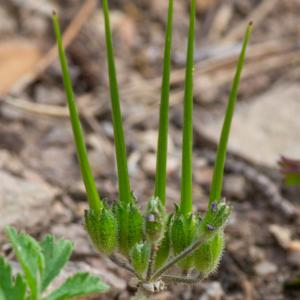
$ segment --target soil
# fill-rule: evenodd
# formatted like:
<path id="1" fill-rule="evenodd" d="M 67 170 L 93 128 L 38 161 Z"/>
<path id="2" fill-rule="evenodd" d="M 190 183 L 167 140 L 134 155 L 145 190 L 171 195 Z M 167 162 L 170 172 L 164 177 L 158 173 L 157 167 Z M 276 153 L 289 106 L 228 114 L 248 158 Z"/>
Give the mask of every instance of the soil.
<path id="1" fill-rule="evenodd" d="M 14 205 L 14 218 L 5 218 L 5 222 L 26 230 L 37 238 L 48 232 L 71 239 L 77 245 L 71 263 L 85 263 L 93 270 L 98 270 L 112 288 L 108 294 L 98 296 L 93 299 L 128 299 L 135 289 L 129 285 L 130 274 L 121 271 L 104 258 L 100 258 L 93 250 L 82 227 L 82 216 L 87 204 L 75 153 L 56 52 L 51 56 L 48 52 L 55 43 L 50 16 L 53 9 L 57 11 L 67 36 L 68 52 L 72 76 L 93 170 L 101 196 L 111 203 L 117 198 L 117 191 L 112 130 L 105 56 L 103 18 L 97 0 L 37 1 L 21 1 L 10 0 L 0 6 L 0 66 L 0 168 L 8 182 L 22 182 L 27 198 L 39 192 L 30 187 L 42 185 L 48 191 L 41 197 L 35 196 L 31 209 L 24 212 L 24 205 Z M 226 231 L 226 250 L 217 272 L 195 286 L 174 286 L 154 299 L 259 300 L 300 299 L 300 287 L 290 287 L 287 283 L 300 276 L 300 188 L 285 188 L 276 164 L 267 166 L 241 154 L 231 151 L 227 162 L 223 195 L 233 205 L 233 214 Z M 255 25 L 250 48 L 249 59 L 241 85 L 239 103 L 251 106 L 262 93 L 271 94 L 275 85 L 298 83 L 300 78 L 299 23 L 300 4 L 298 0 L 200 0 L 197 5 L 197 34 L 195 68 L 195 123 L 199 118 L 223 114 L 234 68 L 234 64 L 246 23 L 252 18 Z M 138 0 L 134 1 L 110 0 L 112 25 L 127 147 L 129 169 L 133 190 L 143 207 L 153 191 L 156 142 L 164 36 L 167 1 L 155 0 Z M 182 109 L 186 39 L 188 24 L 188 1 L 176 0 L 175 5 L 174 34 L 172 61 L 173 67 L 171 97 L 167 200 L 169 210 L 179 199 Z M 194 193 L 195 209 L 202 212 L 206 207 L 214 160 L 216 142 L 205 135 L 202 126 L 195 124 L 194 154 Z M 12 256 L 0 227 L 0 254 Z M 0 201 L 0 218 L 13 209 Z M 13 184 L 0 189 L 4 194 L 16 188 Z M 22 200 L 22 189 L 15 192 L 18 197 Z M 275 116 L 269 122 L 277 122 Z"/>

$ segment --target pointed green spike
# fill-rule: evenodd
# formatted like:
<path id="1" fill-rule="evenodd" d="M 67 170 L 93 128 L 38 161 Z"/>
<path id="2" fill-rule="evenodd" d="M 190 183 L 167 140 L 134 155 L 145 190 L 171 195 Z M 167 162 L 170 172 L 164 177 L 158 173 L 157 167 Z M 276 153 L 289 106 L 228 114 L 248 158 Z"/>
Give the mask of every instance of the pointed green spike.
<path id="1" fill-rule="evenodd" d="M 130 184 L 128 172 L 127 162 L 125 141 L 124 136 L 124 132 L 122 124 L 121 109 L 120 105 L 118 85 L 114 58 L 114 54 L 112 42 L 112 37 L 110 25 L 109 9 L 107 0 L 102 1 L 103 6 L 103 10 L 105 22 L 106 45 L 107 51 L 107 57 L 109 77 L 110 89 L 112 112 L 112 116 L 114 132 L 115 145 L 116 151 L 116 155 L 118 174 L 119 190 L 120 200 L 128 203 L 132 201 Z"/>
<path id="2" fill-rule="evenodd" d="M 193 111 L 193 80 L 194 58 L 195 29 L 196 9 L 196 0 L 192 0 L 191 4 L 190 19 L 187 54 L 186 69 L 185 85 L 184 108 L 183 133 L 182 152 L 182 163 L 181 186 L 181 197 L 180 208 L 183 214 L 185 215 L 189 214 L 192 210 L 192 157 L 193 135 L 192 113 Z"/>
<path id="3" fill-rule="evenodd" d="M 171 57 L 172 36 L 173 10 L 173 0 L 169 0 L 168 18 L 165 39 L 164 61 L 163 72 L 162 84 L 161 97 L 160 110 L 159 133 L 157 147 L 156 173 L 155 184 L 155 191 L 154 196 L 158 197 L 165 206 L 166 200 L 166 177 L 167 159 L 168 137 L 168 128 L 169 116 L 168 112 L 169 108 L 170 81 Z"/>
<path id="4" fill-rule="evenodd" d="M 215 164 L 214 171 L 211 188 L 210 197 L 210 203 L 220 201 L 221 197 L 222 188 L 223 182 L 224 166 L 226 157 L 227 147 L 231 125 L 238 91 L 242 71 L 245 59 L 247 46 L 251 35 L 252 29 L 252 22 L 250 22 L 246 31 L 240 56 L 238 62 L 235 76 L 232 85 L 225 116 L 222 130 L 218 147 Z"/>
<path id="5" fill-rule="evenodd" d="M 102 209 L 103 205 L 98 193 L 96 186 L 89 163 L 82 129 L 80 123 L 79 116 L 75 102 L 73 90 L 65 52 L 63 46 L 60 28 L 58 19 L 55 13 L 53 13 L 53 23 L 57 41 L 60 61 L 62 71 L 63 79 L 67 100 L 72 128 L 77 152 L 77 156 L 79 161 L 80 167 L 81 172 L 87 194 L 89 205 L 91 210 L 98 212 Z"/>

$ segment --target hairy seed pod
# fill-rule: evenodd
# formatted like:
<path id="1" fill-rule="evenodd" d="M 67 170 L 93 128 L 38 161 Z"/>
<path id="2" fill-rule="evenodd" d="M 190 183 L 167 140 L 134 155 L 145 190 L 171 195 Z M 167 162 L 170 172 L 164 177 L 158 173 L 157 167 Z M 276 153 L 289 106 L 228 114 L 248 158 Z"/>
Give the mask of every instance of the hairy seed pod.
<path id="1" fill-rule="evenodd" d="M 161 267 L 167 260 L 169 256 L 170 252 L 170 238 L 169 225 L 166 230 L 163 237 L 159 244 L 158 250 L 156 254 L 154 267 L 157 269 Z"/>
<path id="2" fill-rule="evenodd" d="M 224 238 L 223 233 L 224 232 L 220 231 L 211 239 L 205 243 L 201 246 L 199 248 L 194 254 L 194 262 L 196 269 L 200 272 L 205 276 L 207 276 L 211 273 L 215 271 L 218 266 L 221 259 L 224 247 Z"/>
<path id="3" fill-rule="evenodd" d="M 143 218 L 139 210 L 134 203 L 130 203 L 118 202 L 114 207 L 114 212 L 117 220 L 118 226 L 118 240 L 119 250 L 123 255 L 128 256 L 131 249 L 136 243 L 140 242 L 143 238 Z"/>
<path id="4" fill-rule="evenodd" d="M 214 237 L 216 233 L 224 227 L 229 218 L 231 212 L 231 208 L 225 202 L 225 200 L 223 200 L 218 203 L 213 202 L 210 206 L 203 219 L 200 224 L 199 230 L 198 232 L 198 236 L 202 235 L 208 239 Z"/>
<path id="5" fill-rule="evenodd" d="M 195 216 L 191 215 L 189 216 L 185 216 L 178 210 L 172 221 L 171 228 L 171 238 L 174 255 L 178 255 L 179 254 L 189 246 L 190 246 L 195 238 L 196 229 L 196 225 L 197 221 Z M 189 270 L 193 265 L 193 255 L 189 255 L 189 256 L 181 260 L 178 264 L 183 270 Z"/>
<path id="6" fill-rule="evenodd" d="M 145 229 L 146 235 L 149 241 L 154 242 L 159 242 L 163 235 L 165 227 L 166 216 L 165 209 L 158 197 L 152 197 L 149 201 L 146 208 L 145 215 Z"/>
<path id="7" fill-rule="evenodd" d="M 119 250 L 123 255 L 128 256 L 129 253 L 128 248 L 128 204 L 124 202 L 119 201 L 119 202 L 115 204 L 113 210 L 117 221 L 118 227 L 118 246 Z"/>
<path id="8" fill-rule="evenodd" d="M 112 212 L 107 208 L 103 208 L 100 213 L 96 213 L 92 211 L 85 211 L 85 227 L 95 247 L 101 252 L 108 255 L 114 252 L 117 245 L 117 223 L 115 218 Z"/>
<path id="9" fill-rule="evenodd" d="M 130 251 L 134 245 L 142 241 L 143 240 L 143 236 L 144 220 L 142 215 L 140 211 L 135 204 L 129 204 L 128 219 L 128 251 Z"/>
<path id="10" fill-rule="evenodd" d="M 131 250 L 130 252 L 130 256 L 131 262 L 134 268 L 139 275 L 143 276 L 148 266 L 151 252 L 151 248 L 150 243 L 147 242 L 143 243 L 139 243 L 134 246 Z"/>

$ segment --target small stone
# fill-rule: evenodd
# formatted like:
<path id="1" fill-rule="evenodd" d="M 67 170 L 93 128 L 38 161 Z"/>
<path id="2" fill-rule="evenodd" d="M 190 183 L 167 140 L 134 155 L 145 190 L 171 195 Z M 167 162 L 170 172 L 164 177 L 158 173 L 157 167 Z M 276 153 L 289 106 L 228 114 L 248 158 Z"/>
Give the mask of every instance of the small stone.
<path id="1" fill-rule="evenodd" d="M 198 299 L 201 300 L 221 300 L 224 295 L 224 292 L 222 287 L 220 283 L 216 281 L 215 281 L 208 283 L 205 287 L 205 293 Z"/>
<path id="2" fill-rule="evenodd" d="M 257 264 L 256 264 L 254 268 L 257 275 L 262 276 L 267 276 L 276 273 L 278 269 L 276 265 L 268 261 L 264 261 Z"/>
<path id="3" fill-rule="evenodd" d="M 253 262 L 259 262 L 264 260 L 265 256 L 264 252 L 261 248 L 254 246 L 250 246 L 249 253 L 250 257 Z"/>
<path id="4" fill-rule="evenodd" d="M 269 226 L 269 230 L 270 232 L 274 237 L 280 246 L 285 249 L 288 247 L 291 241 L 291 232 L 289 228 L 283 227 L 276 224 L 273 224 Z"/>
<path id="5" fill-rule="evenodd" d="M 156 166 L 156 158 L 154 154 L 146 154 L 143 159 L 142 162 L 142 168 L 147 174 L 147 175 L 151 176 L 155 176 Z"/>

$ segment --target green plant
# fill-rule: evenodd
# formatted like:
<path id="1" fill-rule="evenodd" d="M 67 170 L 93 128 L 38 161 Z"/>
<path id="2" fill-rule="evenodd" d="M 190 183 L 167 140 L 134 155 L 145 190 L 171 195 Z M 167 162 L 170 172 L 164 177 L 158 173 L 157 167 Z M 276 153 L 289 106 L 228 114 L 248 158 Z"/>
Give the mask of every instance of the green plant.
<path id="1" fill-rule="evenodd" d="M 280 172 L 283 174 L 284 178 L 284 182 L 287 187 L 293 187 L 300 186 L 300 160 L 291 159 L 284 156 L 282 156 L 279 161 L 278 164 L 280 168 Z M 299 277 L 287 281 L 286 283 L 285 281 L 284 288 L 287 290 L 300 289 L 300 277 Z"/>
<path id="2" fill-rule="evenodd" d="M 300 185 L 300 160 L 296 160 L 292 159 L 282 156 L 279 162 L 280 170 L 284 177 L 285 184 L 288 186 L 293 186 Z"/>
<path id="3" fill-rule="evenodd" d="M 42 241 L 38 242 L 30 236 L 24 233 L 18 233 L 13 227 L 7 227 L 6 232 L 23 273 L 18 273 L 13 276 L 12 268 L 4 258 L 0 256 L 0 300 L 65 300 L 100 292 L 106 291 L 109 287 L 101 282 L 100 279 L 87 273 L 77 273 L 70 277 L 56 289 L 50 292 L 48 288 L 63 268 L 69 259 L 73 249 L 72 242 L 61 239 L 56 239 L 51 235 L 46 235 Z"/>
<path id="4" fill-rule="evenodd" d="M 110 87 L 112 114 L 119 186 L 119 199 L 111 208 L 99 198 L 88 160 L 86 148 L 75 101 L 66 58 L 63 47 L 57 16 L 54 13 L 53 20 L 58 46 L 63 78 L 78 157 L 90 207 L 85 216 L 85 227 L 96 249 L 105 254 L 113 261 L 136 276 L 139 288 L 137 295 L 137 299 L 143 298 L 144 294 L 151 294 L 163 290 L 165 282 L 194 283 L 207 276 L 214 271 L 220 260 L 224 246 L 224 227 L 230 215 L 231 208 L 221 197 L 225 158 L 231 123 L 247 46 L 252 28 L 251 22 L 246 31 L 243 44 L 231 90 L 217 154 L 207 212 L 201 217 L 192 211 L 192 162 L 193 128 L 192 123 L 193 99 L 194 38 L 195 34 L 196 0 L 191 0 L 191 6 L 186 68 L 184 107 L 181 196 L 180 203 L 171 214 L 166 211 L 166 173 L 169 95 L 173 12 L 173 0 L 169 0 L 169 4 L 166 33 L 160 110 L 159 133 L 157 147 L 157 156 L 155 186 L 153 197 L 149 200 L 143 215 L 131 191 L 128 173 L 125 142 L 122 123 L 116 69 L 114 59 L 109 16 L 108 0 L 102 0 L 105 24 L 107 59 Z M 176 276 L 168 273 L 175 265 L 183 271 L 184 276 Z"/>

